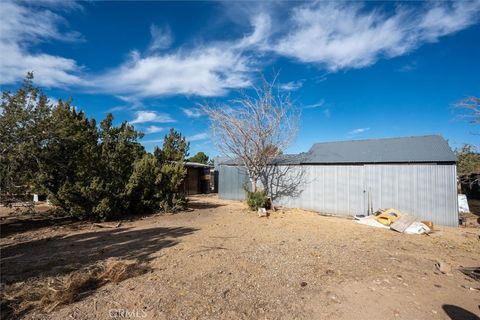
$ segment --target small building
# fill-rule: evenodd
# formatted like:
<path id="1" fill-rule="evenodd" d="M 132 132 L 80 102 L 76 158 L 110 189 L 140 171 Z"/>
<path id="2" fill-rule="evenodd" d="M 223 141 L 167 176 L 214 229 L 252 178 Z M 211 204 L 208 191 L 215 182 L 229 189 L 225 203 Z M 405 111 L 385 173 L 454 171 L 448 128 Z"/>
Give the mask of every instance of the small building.
<path id="1" fill-rule="evenodd" d="M 187 175 L 183 182 L 183 189 L 186 195 L 205 194 L 210 192 L 211 188 L 210 184 L 211 176 L 210 172 L 211 170 L 211 166 L 205 164 L 193 162 L 185 162 L 184 165 L 187 170 Z"/>
<path id="2" fill-rule="evenodd" d="M 308 152 L 294 155 L 285 155 L 274 161 L 270 166 L 280 172 L 283 181 L 278 185 L 284 189 L 277 192 L 275 202 L 279 205 L 341 215 L 368 214 L 384 208 L 394 208 L 414 215 L 420 220 L 429 220 L 441 225 L 458 226 L 458 212 L 456 174 L 456 157 L 446 140 L 437 135 L 318 143 L 313 145 Z M 244 187 L 248 182 L 245 170 L 235 161 L 231 160 L 223 163 L 219 169 L 219 198 L 241 200 L 245 199 Z"/>

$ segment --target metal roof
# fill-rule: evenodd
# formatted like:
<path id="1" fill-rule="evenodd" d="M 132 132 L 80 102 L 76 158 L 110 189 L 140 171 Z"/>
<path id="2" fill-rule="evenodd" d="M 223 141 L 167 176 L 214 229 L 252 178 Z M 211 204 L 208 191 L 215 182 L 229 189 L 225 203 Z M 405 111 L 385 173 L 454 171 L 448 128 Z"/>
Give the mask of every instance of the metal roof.
<path id="1" fill-rule="evenodd" d="M 212 166 L 205 164 L 194 162 L 184 162 L 184 166 L 186 167 L 197 168 L 211 168 Z"/>
<path id="2" fill-rule="evenodd" d="M 340 164 L 369 163 L 413 163 L 446 162 L 451 163 L 456 161 L 456 156 L 444 138 L 439 135 L 427 135 L 425 136 L 419 136 L 375 139 L 343 141 L 319 143 L 314 144 L 307 153 L 281 155 L 272 161 L 272 164 L 286 165 L 289 164 Z M 240 159 L 231 159 L 220 163 L 223 165 L 241 165 Z"/>
<path id="3" fill-rule="evenodd" d="M 392 138 L 361 140 L 346 141 L 319 143 L 314 144 L 307 154 L 307 160 L 302 163 L 380 163 L 445 162 L 456 162 L 456 156 L 449 146 L 447 141 L 442 137 L 438 135 L 429 135 L 425 136 L 419 136 Z"/>
<path id="4" fill-rule="evenodd" d="M 306 155 L 308 154 L 304 153 L 299 153 L 301 154 L 283 154 L 278 156 L 274 159 L 272 160 L 271 164 L 282 165 L 300 164 L 307 160 Z M 221 162 L 220 165 L 225 165 L 238 166 L 243 164 L 240 158 L 234 158 L 232 159 L 228 159 L 224 161 Z"/>

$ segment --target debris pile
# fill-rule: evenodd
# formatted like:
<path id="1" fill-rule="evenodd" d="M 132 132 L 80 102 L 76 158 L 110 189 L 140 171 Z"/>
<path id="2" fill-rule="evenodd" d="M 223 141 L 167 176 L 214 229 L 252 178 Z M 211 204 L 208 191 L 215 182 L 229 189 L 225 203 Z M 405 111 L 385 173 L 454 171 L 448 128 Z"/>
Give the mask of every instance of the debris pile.
<path id="1" fill-rule="evenodd" d="M 430 221 L 416 221 L 415 217 L 406 213 L 402 213 L 398 210 L 391 208 L 379 210 L 372 215 L 367 216 L 359 215 L 354 216 L 357 223 L 380 228 L 390 229 L 401 233 L 412 234 L 429 234 L 433 228 L 433 223 Z"/>

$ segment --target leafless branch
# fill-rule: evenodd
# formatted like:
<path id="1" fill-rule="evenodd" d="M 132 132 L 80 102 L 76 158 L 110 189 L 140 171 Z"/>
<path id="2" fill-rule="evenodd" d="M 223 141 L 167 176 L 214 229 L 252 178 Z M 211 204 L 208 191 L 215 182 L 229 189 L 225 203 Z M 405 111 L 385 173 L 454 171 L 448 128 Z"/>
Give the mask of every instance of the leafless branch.
<path id="1" fill-rule="evenodd" d="M 202 108 L 210 118 L 214 141 L 219 150 L 227 156 L 240 160 L 246 171 L 251 183 L 252 190 L 256 191 L 258 182 L 264 174 L 268 165 L 289 145 L 296 136 L 298 130 L 299 118 L 299 111 L 292 102 L 288 94 L 284 94 L 276 84 L 277 73 L 270 82 L 263 75 L 259 85 L 253 85 L 250 93 L 242 91 L 238 98 L 231 100 L 228 104 L 206 105 Z"/>

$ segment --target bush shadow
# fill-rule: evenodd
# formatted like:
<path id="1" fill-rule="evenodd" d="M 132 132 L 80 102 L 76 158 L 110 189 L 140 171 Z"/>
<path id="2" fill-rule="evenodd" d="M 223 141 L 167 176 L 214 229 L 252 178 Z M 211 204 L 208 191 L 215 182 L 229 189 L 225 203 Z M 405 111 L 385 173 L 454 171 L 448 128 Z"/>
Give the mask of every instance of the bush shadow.
<path id="1" fill-rule="evenodd" d="M 111 258 L 124 259 L 135 259 L 143 263 L 151 261 L 154 254 L 165 248 L 174 246 L 179 242 L 178 238 L 191 234 L 199 229 L 179 227 L 170 228 L 164 227 L 157 227 L 146 229 L 116 228 L 112 229 L 68 235 L 60 235 L 48 238 L 2 246 L 1 251 L 2 258 L 0 265 L 2 271 L 1 278 L 2 283 L 24 282 L 30 278 L 44 276 L 56 276 L 93 265 L 98 262 Z"/>
<path id="2" fill-rule="evenodd" d="M 480 317 L 479 317 L 473 313 L 461 307 L 455 305 L 444 304 L 442 307 L 444 311 L 449 317 L 452 320 L 480 320 Z"/>

